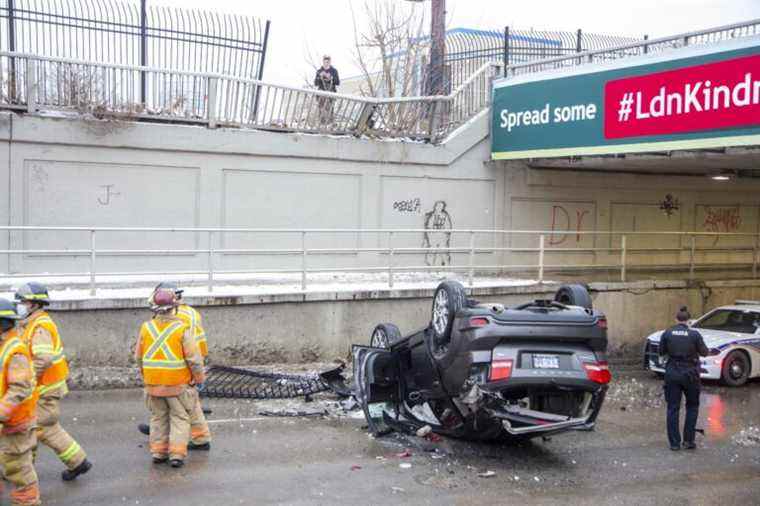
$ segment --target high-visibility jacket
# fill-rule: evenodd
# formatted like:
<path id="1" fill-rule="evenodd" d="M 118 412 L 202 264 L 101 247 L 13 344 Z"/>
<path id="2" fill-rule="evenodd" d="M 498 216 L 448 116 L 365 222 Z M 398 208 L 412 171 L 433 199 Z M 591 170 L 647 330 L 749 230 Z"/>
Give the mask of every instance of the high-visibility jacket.
<path id="1" fill-rule="evenodd" d="M 185 322 L 190 327 L 191 334 L 194 338 L 200 352 L 201 356 L 205 358 L 208 354 L 207 347 L 207 343 L 205 331 L 202 325 L 202 321 L 200 313 L 192 307 L 185 304 L 183 304 L 178 307 L 177 316 Z"/>
<path id="2" fill-rule="evenodd" d="M 11 329 L 6 333 L 4 341 L 0 345 L 0 398 L 4 397 L 8 391 L 9 379 L 9 366 L 14 355 L 20 354 L 24 355 L 28 359 L 30 368 L 29 372 L 30 380 L 34 385 L 34 374 L 31 368 L 32 358 L 27 346 L 23 343 L 15 329 Z M 3 424 L 9 426 L 18 425 L 28 421 L 35 417 L 36 406 L 39 395 L 39 391 L 35 388 L 32 395 L 11 409 L 7 419 Z"/>
<path id="3" fill-rule="evenodd" d="M 165 321 L 155 319 L 144 323 L 140 330 L 140 355 L 142 359 L 143 380 L 146 385 L 160 385 L 169 386 L 189 384 L 192 378 L 191 370 L 185 360 L 185 356 L 182 342 L 184 334 L 189 328 L 181 319 Z"/>
<path id="4" fill-rule="evenodd" d="M 29 348 L 33 358 L 37 355 L 43 353 L 52 354 L 53 358 L 51 364 L 43 373 L 38 382 L 38 386 L 39 394 L 42 395 L 49 391 L 56 389 L 64 385 L 69 375 L 69 370 L 63 347 L 63 343 L 56 325 L 47 313 L 43 311 L 39 311 L 36 315 L 33 315 L 25 327 L 22 339 Z M 40 327 L 49 332 L 52 338 L 52 345 L 44 344 L 36 344 L 31 341 L 36 331 Z"/>

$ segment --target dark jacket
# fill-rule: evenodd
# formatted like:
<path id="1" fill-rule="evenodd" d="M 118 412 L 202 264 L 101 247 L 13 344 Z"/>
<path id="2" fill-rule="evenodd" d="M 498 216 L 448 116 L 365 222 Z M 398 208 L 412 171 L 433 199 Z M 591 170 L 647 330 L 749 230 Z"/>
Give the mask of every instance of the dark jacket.
<path id="1" fill-rule="evenodd" d="M 317 69 L 314 81 L 314 85 L 318 87 L 320 90 L 334 92 L 336 91 L 336 87 L 340 85 L 340 79 L 337 71 L 333 66 L 326 70 L 321 67 Z M 330 74 L 328 76 L 324 74 Z"/>
<path id="2" fill-rule="evenodd" d="M 700 333 L 684 324 L 678 324 L 664 331 L 660 340 L 659 355 L 668 355 L 668 365 L 679 367 L 699 367 L 699 356 L 708 356 L 709 352 Z"/>

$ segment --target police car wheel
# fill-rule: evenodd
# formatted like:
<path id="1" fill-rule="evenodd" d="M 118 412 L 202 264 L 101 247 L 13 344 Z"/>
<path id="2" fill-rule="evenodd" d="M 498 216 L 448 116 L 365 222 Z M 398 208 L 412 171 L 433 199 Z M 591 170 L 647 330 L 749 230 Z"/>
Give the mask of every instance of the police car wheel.
<path id="1" fill-rule="evenodd" d="M 729 353 L 723 362 L 722 375 L 722 381 L 729 386 L 740 386 L 746 383 L 749 377 L 750 371 L 750 363 L 747 355 L 742 352 L 737 350 Z"/>

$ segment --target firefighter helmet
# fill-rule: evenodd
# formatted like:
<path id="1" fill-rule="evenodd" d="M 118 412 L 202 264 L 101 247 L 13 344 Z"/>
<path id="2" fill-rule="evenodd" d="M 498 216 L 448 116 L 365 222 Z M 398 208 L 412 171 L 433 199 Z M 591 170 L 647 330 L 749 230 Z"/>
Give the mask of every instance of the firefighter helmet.
<path id="1" fill-rule="evenodd" d="M 174 291 L 161 288 L 163 289 L 158 289 L 154 292 L 149 301 L 151 305 L 151 309 L 156 312 L 165 312 L 169 311 L 177 306 L 177 297 Z"/>
<path id="2" fill-rule="evenodd" d="M 6 299 L 0 298 L 0 320 L 18 320 L 22 318 L 18 314 L 16 305 L 10 301 Z"/>
<path id="3" fill-rule="evenodd" d="M 154 292 L 155 292 L 161 289 L 172 290 L 177 296 L 179 298 L 181 297 L 184 290 L 179 288 L 178 283 L 173 281 L 162 281 L 154 288 Z"/>
<path id="4" fill-rule="evenodd" d="M 38 303 L 44 306 L 50 304 L 50 301 L 47 287 L 40 283 L 36 282 L 28 282 L 19 287 L 15 294 L 15 299 L 21 301 L 28 301 Z"/>

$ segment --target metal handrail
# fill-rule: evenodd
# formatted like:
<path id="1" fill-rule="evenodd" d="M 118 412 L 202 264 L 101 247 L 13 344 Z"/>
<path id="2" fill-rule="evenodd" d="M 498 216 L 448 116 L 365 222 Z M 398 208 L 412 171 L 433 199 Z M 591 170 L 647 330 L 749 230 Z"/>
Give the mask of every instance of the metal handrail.
<path id="1" fill-rule="evenodd" d="M 687 32 L 671 36 L 667 36 L 597 49 L 574 53 L 570 55 L 553 57 L 516 64 L 509 65 L 506 69 L 507 73 L 515 74 L 521 69 L 527 68 L 531 69 L 565 62 L 580 63 L 592 63 L 595 56 L 604 55 L 612 55 L 629 50 L 637 50 L 637 54 L 647 53 L 651 47 L 663 44 L 676 43 L 683 44 L 677 47 L 687 46 L 693 38 L 717 34 L 728 31 L 752 27 L 754 35 L 760 34 L 760 18 L 748 21 L 735 23 L 712 28 Z"/>
<path id="2" fill-rule="evenodd" d="M 473 286 L 475 272 L 536 271 L 538 283 L 544 282 L 546 271 L 579 271 L 620 269 L 620 281 L 626 281 L 629 272 L 649 269 L 660 270 L 667 269 L 688 271 L 689 278 L 693 279 L 696 271 L 719 265 L 733 270 L 751 267 L 753 279 L 757 277 L 760 260 L 760 233 L 688 231 L 534 230 L 472 229 L 448 229 L 431 232 L 470 237 L 468 246 L 452 244 L 416 247 L 392 242 L 395 236 L 432 233 L 427 229 L 351 229 L 309 228 L 298 229 L 276 228 L 172 227 L 93 227 L 71 226 L 0 226 L 0 230 L 9 233 L 10 245 L 14 244 L 13 232 L 85 232 L 89 234 L 89 248 L 74 244 L 69 249 L 14 248 L 0 249 L 0 253 L 11 258 L 15 255 L 68 256 L 89 256 L 89 271 L 84 274 L 62 273 L 53 276 L 66 277 L 88 276 L 91 295 L 96 295 L 99 276 L 205 275 L 210 293 L 218 280 L 214 276 L 233 274 L 301 274 L 301 290 L 307 290 L 308 274 L 342 272 L 387 273 L 388 288 L 394 287 L 394 273 L 441 271 L 467 273 L 469 286 Z M 206 269 L 165 272 L 98 272 L 97 258 L 115 255 L 146 255 L 150 256 L 183 255 L 206 255 Z M 207 245 L 190 248 L 164 248 L 140 249 L 96 248 L 97 234 L 121 232 L 201 233 L 207 235 Z M 221 269 L 214 266 L 215 257 L 227 254 L 260 256 L 290 255 L 301 259 L 300 267 L 268 269 Z M 300 247 L 252 248 L 216 247 L 221 234 L 293 234 L 300 239 Z M 370 234 L 388 238 L 384 246 L 364 247 L 308 247 L 308 239 L 325 234 Z M 373 254 L 386 263 L 381 266 L 367 266 L 309 267 L 309 256 Z M 456 254 L 467 256 L 467 265 L 416 265 L 398 262 L 398 255 L 415 256 L 441 253 L 449 255 Z M 610 242 L 608 248 L 593 244 L 586 247 L 565 247 L 551 243 L 551 239 L 561 236 L 619 238 L 619 244 Z M 475 254 L 533 255 L 537 263 L 528 265 L 508 263 L 503 260 L 497 265 L 476 265 Z M 476 238 L 485 236 L 492 239 L 530 236 L 538 238 L 538 247 L 495 244 L 478 244 Z M 630 238 L 647 237 L 675 237 L 681 242 L 679 247 L 646 247 L 630 245 Z M 658 254 L 677 255 L 677 264 L 631 262 L 631 257 Z M 725 238 L 744 239 L 741 244 L 719 247 L 716 242 L 709 246 L 697 245 L 698 238 Z M 708 256 L 716 253 L 734 253 L 746 256 L 724 264 L 710 263 Z M 583 255 L 584 258 L 570 257 L 566 265 L 546 262 L 547 255 Z M 0 275 L 10 279 L 32 277 L 36 274 L 8 273 Z M 588 263 L 589 255 L 593 255 L 593 263 Z M 752 257 L 751 263 L 746 260 L 750 253 Z M 697 255 L 702 255 L 702 262 L 698 261 Z M 609 263 L 617 257 L 617 262 Z"/>

